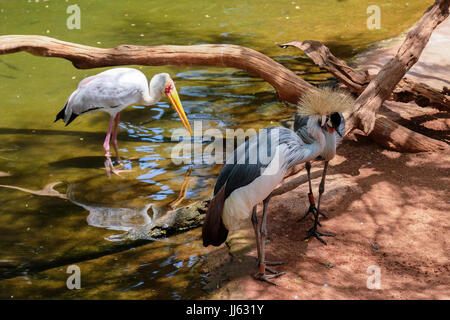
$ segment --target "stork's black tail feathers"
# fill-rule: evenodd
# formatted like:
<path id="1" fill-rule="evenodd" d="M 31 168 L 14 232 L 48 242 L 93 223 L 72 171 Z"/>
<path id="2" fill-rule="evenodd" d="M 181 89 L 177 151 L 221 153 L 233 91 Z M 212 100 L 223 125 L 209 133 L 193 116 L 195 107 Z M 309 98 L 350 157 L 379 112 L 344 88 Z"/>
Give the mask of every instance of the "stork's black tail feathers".
<path id="1" fill-rule="evenodd" d="M 57 120 L 62 119 L 64 122 L 65 116 L 65 114 L 67 106 L 67 101 L 63 109 L 58 113 L 54 122 L 59 121 Z M 68 123 L 67 121 L 66 126 L 70 124 L 78 115 L 73 113 L 72 113 L 70 117 Z"/>
<path id="2" fill-rule="evenodd" d="M 210 203 L 203 226 L 202 231 L 203 244 L 205 247 L 209 245 L 219 246 L 226 241 L 228 235 L 228 231 L 224 225 L 222 219 L 222 215 L 225 199 L 225 184 L 220 190 L 213 198 Z"/>

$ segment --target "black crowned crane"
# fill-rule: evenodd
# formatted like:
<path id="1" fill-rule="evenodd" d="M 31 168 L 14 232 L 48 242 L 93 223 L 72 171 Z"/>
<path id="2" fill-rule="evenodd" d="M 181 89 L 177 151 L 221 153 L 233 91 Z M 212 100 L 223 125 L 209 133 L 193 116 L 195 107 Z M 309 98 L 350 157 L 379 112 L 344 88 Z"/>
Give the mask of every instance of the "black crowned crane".
<path id="1" fill-rule="evenodd" d="M 274 284 L 270 279 L 284 274 L 266 266 L 273 264 L 265 260 L 265 240 L 267 235 L 266 222 L 267 208 L 272 192 L 283 179 L 288 169 L 300 163 L 312 161 L 322 154 L 327 142 L 326 133 L 334 130 L 328 120 L 332 113 L 342 111 L 341 106 L 333 104 L 315 103 L 323 101 L 324 92 L 320 90 L 305 94 L 299 104 L 298 109 L 303 116 L 307 116 L 305 127 L 307 133 L 308 141 L 304 141 L 298 134 L 288 128 L 279 127 L 264 129 L 239 146 L 227 160 L 220 173 L 214 189 L 214 196 L 210 203 L 202 231 L 203 246 L 209 245 L 218 246 L 225 242 L 229 231 L 239 229 L 243 221 L 251 217 L 257 243 L 258 261 L 259 269 L 254 278 Z M 261 224 L 259 230 L 256 212 L 256 207 L 259 202 L 263 202 L 263 211 Z M 310 233 L 316 233 L 317 224 Z"/>
<path id="2" fill-rule="evenodd" d="M 107 157 L 110 158 L 110 143 L 111 139 L 117 157 L 118 155 L 117 138 L 118 126 L 120 119 L 120 112 L 129 105 L 136 104 L 147 106 L 153 105 L 160 101 L 164 93 L 168 97 L 178 115 L 187 131 L 192 135 L 192 131 L 183 108 L 173 81 L 167 73 L 155 74 L 149 84 L 146 77 L 141 71 L 131 68 L 114 68 L 86 78 L 79 83 L 78 87 L 69 97 L 64 107 L 57 115 L 55 121 L 62 119 L 68 125 L 77 117 L 84 114 L 100 111 L 104 111 L 110 115 L 110 121 L 106 137 L 103 146 Z"/>
<path id="3" fill-rule="evenodd" d="M 302 104 L 307 105 L 339 105 L 339 112 L 331 112 L 327 120 L 329 129 L 325 133 L 326 143 L 322 152 L 315 160 L 320 160 L 324 161 L 324 167 L 321 181 L 319 185 L 319 196 L 316 208 L 310 177 L 311 163 L 309 160 L 304 164 L 307 171 L 309 187 L 309 191 L 308 196 L 310 204 L 308 210 L 299 220 L 300 221 L 306 218 L 309 214 L 313 214 L 314 218 L 314 226 L 308 230 L 308 235 L 303 239 L 308 239 L 313 236 L 326 245 L 326 243 L 320 236 L 334 236 L 334 234 L 324 233 L 317 231 L 317 225 L 320 226 L 319 215 L 326 217 L 328 216 L 320 210 L 320 204 L 322 195 L 325 189 L 325 179 L 329 161 L 335 157 L 337 146 L 341 143 L 345 132 L 345 120 L 342 113 L 351 110 L 354 104 L 354 98 L 342 91 L 336 90 L 327 87 L 322 90 L 321 96 L 313 95 L 305 95 L 302 99 Z M 300 136 L 302 140 L 308 143 L 314 143 L 314 138 L 310 136 L 307 129 L 308 115 L 305 111 L 299 108 L 295 116 L 294 125 L 294 131 Z M 318 96 L 320 99 L 316 100 Z"/>

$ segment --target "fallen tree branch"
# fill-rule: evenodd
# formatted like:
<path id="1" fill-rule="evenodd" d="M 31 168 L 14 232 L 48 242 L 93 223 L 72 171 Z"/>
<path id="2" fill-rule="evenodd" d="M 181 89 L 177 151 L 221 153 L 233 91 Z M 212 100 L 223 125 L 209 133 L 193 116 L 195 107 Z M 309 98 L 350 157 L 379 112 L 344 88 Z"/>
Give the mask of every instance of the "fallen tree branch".
<path id="1" fill-rule="evenodd" d="M 347 122 L 347 133 L 355 128 L 360 128 L 368 135 L 372 132 L 375 126 L 376 114 L 384 101 L 389 97 L 398 83 L 404 76 L 409 69 L 417 62 L 433 31 L 438 25 L 448 17 L 449 13 L 450 0 L 436 0 L 433 6 L 428 9 L 418 23 L 407 33 L 406 38 L 400 47 L 396 55 L 387 63 L 383 67 L 374 79 L 368 85 L 357 99 L 355 103 L 355 110 L 350 116 Z"/>
<path id="2" fill-rule="evenodd" d="M 331 73 L 353 93 L 359 95 L 370 82 L 370 78 L 368 73 L 354 70 L 343 61 L 333 55 L 327 46 L 318 41 L 310 40 L 303 41 L 293 41 L 277 45 L 282 48 L 294 47 L 301 50 L 316 64 L 320 67 L 325 69 Z"/>
<path id="3" fill-rule="evenodd" d="M 287 175 L 284 180 L 271 194 L 272 196 L 276 196 L 281 195 L 295 189 L 301 185 L 307 182 L 308 180 L 307 174 L 305 174 L 299 175 L 301 169 L 297 169 L 300 171 L 297 171 L 295 175 L 291 176 Z M 317 171 L 311 172 L 311 179 L 313 179 L 317 178 L 321 176 L 321 172 L 322 171 L 318 170 Z"/>
<path id="4" fill-rule="evenodd" d="M 419 152 L 440 150 L 444 150 L 448 148 L 448 146 L 445 142 L 433 139 L 408 129 L 389 119 L 381 115 L 377 115 L 376 118 L 374 130 L 369 134 L 369 138 L 376 142 L 378 144 L 390 150 L 407 150 L 410 152 Z M 387 140 L 386 137 L 390 137 Z"/>
<path id="5" fill-rule="evenodd" d="M 436 140 L 410 130 L 392 121 L 385 117 L 377 117 L 374 130 L 369 136 L 371 139 L 387 149 L 404 152 L 418 152 L 439 150 L 447 147 L 446 143 Z M 369 82 L 369 74 L 357 71 L 350 67 L 343 61 L 335 57 L 326 46 L 317 41 L 308 40 L 303 42 L 295 41 L 278 45 L 283 48 L 292 46 L 302 50 L 318 65 L 331 73 L 353 93 L 358 94 L 363 91 Z M 397 94 L 401 97 L 407 97 L 401 88 L 405 86 L 412 86 L 419 87 L 422 92 L 427 90 L 426 85 L 419 85 L 403 78 L 396 87 L 393 94 Z M 442 94 L 436 96 L 433 92 L 426 95 L 424 94 L 415 98 L 423 100 L 425 96 L 430 97 L 428 101 L 436 102 L 440 107 L 448 105 L 450 101 L 448 97 Z M 412 89 L 409 94 L 414 94 Z M 399 99 L 405 101 L 407 98 Z"/>
<path id="6" fill-rule="evenodd" d="M 294 41 L 277 45 L 283 48 L 291 47 L 295 47 L 303 51 L 314 63 L 323 68 L 332 74 L 342 83 L 346 86 L 348 90 L 357 95 L 361 94 L 370 82 L 371 78 L 367 71 L 358 71 L 347 65 L 344 61 L 339 59 L 332 54 L 328 47 L 318 41 L 310 40 L 304 41 Z M 396 86 L 392 94 L 393 99 L 397 101 L 404 102 L 414 101 L 421 106 L 434 106 L 441 110 L 450 111 L 450 97 L 444 93 L 434 89 L 425 84 L 415 82 L 404 77 Z"/>
<path id="7" fill-rule="evenodd" d="M 440 92 L 429 86 L 425 84 L 415 82 L 407 78 L 403 78 L 398 84 L 394 90 L 392 94 L 395 100 L 401 102 L 407 102 L 414 101 L 418 105 L 423 107 L 426 106 L 431 106 L 435 107 L 440 110 L 445 111 L 450 111 L 450 96 L 444 92 Z"/>
<path id="8" fill-rule="evenodd" d="M 446 143 L 432 139 L 403 127 L 385 117 L 375 116 L 382 103 L 392 94 L 402 96 L 402 90 L 393 91 L 395 87 L 411 87 L 411 82 L 402 78 L 418 59 L 436 26 L 448 17 L 450 0 L 437 0 L 434 5 L 428 8 L 421 20 L 409 31 L 404 42 L 400 47 L 395 57 L 383 67 L 378 75 L 367 84 L 369 80 L 368 74 L 354 70 L 341 60 L 335 57 L 326 46 L 317 41 L 310 40 L 301 42 L 295 41 L 278 45 L 282 47 L 294 46 L 304 51 L 315 63 L 331 72 L 354 93 L 361 94 L 356 100 L 354 112 L 348 117 L 346 125 L 347 133 L 358 127 L 365 131 L 371 139 L 383 146 L 393 150 L 404 152 L 416 152 L 442 150 L 449 147 Z M 442 94 L 435 99 L 429 99 L 429 101 L 448 108 L 448 97 Z M 416 90 L 422 93 L 431 94 L 428 86 L 416 86 Z"/>
<path id="9" fill-rule="evenodd" d="M 255 50 L 237 45 L 223 44 L 209 44 L 186 46 L 145 46 L 123 45 L 113 48 L 99 48 L 61 41 L 50 37 L 31 35 L 8 35 L 0 37 L 0 54 L 5 54 L 25 51 L 37 56 L 50 57 L 59 57 L 71 61 L 76 68 L 82 69 L 124 65 L 143 65 L 154 66 L 167 65 L 186 66 L 199 65 L 229 67 L 241 69 L 254 74 L 268 82 L 275 88 L 281 100 L 297 103 L 301 95 L 308 90 L 314 90 L 314 87 L 297 76 L 291 71 L 267 56 Z"/>

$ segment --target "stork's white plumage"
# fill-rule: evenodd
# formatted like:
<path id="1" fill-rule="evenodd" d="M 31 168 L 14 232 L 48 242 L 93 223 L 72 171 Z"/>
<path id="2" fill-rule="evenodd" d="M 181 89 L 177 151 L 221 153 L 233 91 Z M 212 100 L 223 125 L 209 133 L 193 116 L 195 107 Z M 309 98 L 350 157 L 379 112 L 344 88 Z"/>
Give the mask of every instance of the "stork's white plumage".
<path id="1" fill-rule="evenodd" d="M 173 81 L 168 73 L 161 73 L 154 76 L 149 83 L 146 77 L 141 71 L 131 68 L 114 68 L 84 79 L 79 83 L 78 87 L 69 97 L 64 107 L 58 114 L 55 121 L 62 119 L 68 125 L 78 116 L 83 114 L 101 111 L 107 112 L 111 116 L 107 135 L 103 146 L 107 155 L 109 157 L 111 133 L 114 124 L 114 130 L 112 133 L 112 140 L 113 146 L 117 155 L 117 130 L 121 111 L 128 106 L 134 104 L 149 106 L 154 104 L 161 100 L 163 94 L 166 94 L 180 118 L 187 131 L 192 135 L 192 131 L 181 103 Z"/>

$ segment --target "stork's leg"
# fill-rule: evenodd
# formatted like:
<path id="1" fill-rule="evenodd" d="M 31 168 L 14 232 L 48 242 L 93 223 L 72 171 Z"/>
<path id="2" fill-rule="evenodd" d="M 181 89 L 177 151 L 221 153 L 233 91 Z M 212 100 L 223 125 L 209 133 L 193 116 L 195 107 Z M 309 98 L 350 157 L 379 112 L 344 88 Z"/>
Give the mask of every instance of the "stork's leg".
<path id="1" fill-rule="evenodd" d="M 317 231 L 317 225 L 321 226 L 320 225 L 319 220 L 318 222 L 320 211 L 320 203 L 321 197 L 324 191 L 325 179 L 328 166 L 328 161 L 325 161 L 324 168 L 322 175 L 322 178 L 319 187 L 319 194 L 318 205 L 317 209 L 313 210 L 314 218 L 314 226 L 310 229 L 308 231 L 308 235 L 303 239 L 309 239 L 309 238 L 314 236 L 315 237 L 324 244 L 326 245 L 326 242 L 320 237 L 323 236 L 335 236 L 335 234 L 328 233 L 324 233 Z"/>
<path id="2" fill-rule="evenodd" d="M 110 157 L 110 143 L 111 133 L 113 126 L 114 118 L 115 117 L 111 116 L 109 124 L 107 133 L 103 146 L 105 151 L 105 155 L 106 157 Z"/>
<path id="3" fill-rule="evenodd" d="M 120 113 L 117 113 L 117 114 L 114 119 L 114 128 L 112 136 L 112 142 L 116 155 L 117 158 L 120 159 L 119 157 L 117 141 L 118 127 L 120 119 Z"/>
<path id="4" fill-rule="evenodd" d="M 260 247 L 259 268 L 259 272 L 254 275 L 255 279 L 267 282 L 271 284 L 276 285 L 275 283 L 270 280 L 270 279 L 281 276 L 285 272 L 278 272 L 270 268 L 266 267 L 265 254 L 265 243 L 267 234 L 266 223 L 266 216 L 268 204 L 271 196 L 270 194 L 263 202 L 263 213 L 261 225 L 260 236 L 259 243 L 260 241 Z M 273 274 L 265 274 L 266 270 Z M 280 263 L 274 263 L 277 264 L 282 264 Z"/>
<path id="5" fill-rule="evenodd" d="M 107 172 L 108 177 L 112 173 L 120 176 L 120 173 L 129 170 L 117 170 L 115 169 L 111 160 L 110 147 L 111 133 L 112 135 L 113 141 L 113 145 L 117 156 L 118 156 L 117 145 L 117 128 L 120 117 L 118 116 L 119 114 L 115 117 L 111 116 L 107 134 L 103 145 L 105 152 L 106 159 L 104 164 Z M 112 134 L 113 126 L 114 122 L 115 122 L 114 131 Z"/>

